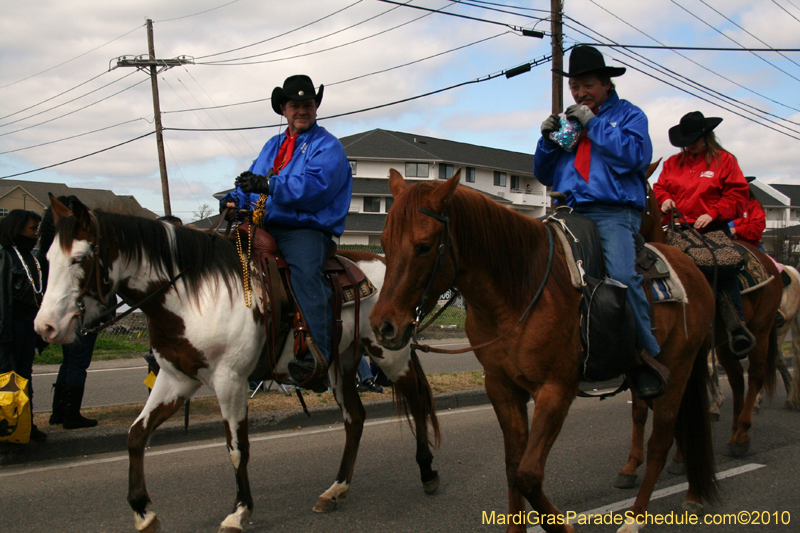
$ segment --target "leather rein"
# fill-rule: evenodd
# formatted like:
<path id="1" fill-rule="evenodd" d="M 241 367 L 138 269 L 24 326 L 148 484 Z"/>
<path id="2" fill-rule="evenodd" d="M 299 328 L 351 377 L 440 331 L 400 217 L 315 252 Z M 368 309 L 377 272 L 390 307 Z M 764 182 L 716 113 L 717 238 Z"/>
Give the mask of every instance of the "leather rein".
<path id="1" fill-rule="evenodd" d="M 490 345 L 506 337 L 520 325 L 534 306 L 542 294 L 551 273 L 554 254 L 554 241 L 551 231 L 546 227 L 549 242 L 548 257 L 545 274 L 532 300 L 515 325 L 500 336 L 476 346 L 471 345 L 461 349 L 444 349 L 418 343 L 416 336 L 429 326 L 455 299 L 459 295 L 455 285 L 455 277 L 458 273 L 457 260 L 452 243 L 452 239 L 449 226 L 450 220 L 446 212 L 442 216 L 424 208 L 420 208 L 419 211 L 441 222 L 443 226 L 442 233 L 444 242 L 440 243 L 436 260 L 430 278 L 415 310 L 414 330 L 412 334 L 412 342 L 409 347 L 413 350 L 419 350 L 426 353 L 459 354 L 477 350 Z M 451 286 L 452 296 L 444 306 L 420 328 L 419 324 L 425 316 L 424 304 L 428 297 L 433 281 L 442 265 L 444 254 L 449 249 L 454 266 L 454 281 Z"/>
<path id="2" fill-rule="evenodd" d="M 111 285 L 107 277 L 103 277 L 98 263 L 108 263 L 101 258 L 100 235 L 101 237 L 99 222 L 95 214 L 89 211 L 95 234 L 95 240 L 91 248 L 93 258 L 81 289 L 74 302 L 76 309 L 73 316 L 78 318 L 80 325 L 78 329 L 78 334 L 85 335 L 101 331 L 118 322 L 139 308 L 162 294 L 172 287 L 181 278 L 188 268 L 188 266 L 174 276 L 165 284 L 144 298 L 134 305 L 130 304 L 123 299 L 113 307 L 108 308 L 99 315 L 96 320 L 100 320 L 104 317 L 111 316 L 122 306 L 127 304 L 130 308 L 111 320 L 88 329 L 83 324 L 85 318 L 86 306 L 83 300 L 84 296 L 89 293 L 90 287 L 94 281 L 97 294 L 101 302 L 108 302 L 103 293 L 103 285 Z"/>

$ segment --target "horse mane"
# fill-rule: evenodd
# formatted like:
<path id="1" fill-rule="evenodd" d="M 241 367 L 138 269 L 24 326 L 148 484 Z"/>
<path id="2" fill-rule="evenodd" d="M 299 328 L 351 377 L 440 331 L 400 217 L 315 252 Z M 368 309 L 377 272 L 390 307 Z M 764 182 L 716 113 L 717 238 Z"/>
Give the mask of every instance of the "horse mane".
<path id="1" fill-rule="evenodd" d="M 165 277 L 173 276 L 186 269 L 181 279 L 185 283 L 190 294 L 197 297 L 203 284 L 211 278 L 222 277 L 230 294 L 232 282 L 242 280 L 242 267 L 233 243 L 227 239 L 190 228 L 173 226 L 157 221 L 135 216 L 97 211 L 92 211 L 97 218 L 101 233 L 100 243 L 116 243 L 120 253 L 129 264 L 141 265 L 145 261 L 153 268 L 154 272 Z M 62 249 L 69 250 L 80 225 L 74 216 L 60 220 L 56 228 Z"/>
<path id="2" fill-rule="evenodd" d="M 459 185 L 450 203 L 448 210 L 452 225 L 451 229 L 459 260 L 471 264 L 481 265 L 492 274 L 492 281 L 513 307 L 520 310 L 527 307 L 545 274 L 548 242 L 545 225 L 539 220 L 506 208 L 492 200 L 486 195 L 467 186 Z M 421 182 L 408 188 L 405 201 L 393 205 L 391 209 L 402 208 L 395 221 L 415 216 L 425 216 L 417 211 L 424 204 L 424 200 L 441 182 Z M 562 262 L 553 260 L 554 279 L 567 290 L 569 277 Z"/>

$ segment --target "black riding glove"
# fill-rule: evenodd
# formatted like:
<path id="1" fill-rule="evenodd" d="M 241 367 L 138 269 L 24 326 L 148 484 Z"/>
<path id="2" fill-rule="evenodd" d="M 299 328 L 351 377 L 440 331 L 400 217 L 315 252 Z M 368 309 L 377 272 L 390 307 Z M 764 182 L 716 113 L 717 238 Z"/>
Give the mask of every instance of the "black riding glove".
<path id="1" fill-rule="evenodd" d="M 267 176 L 263 176 L 246 171 L 239 175 L 236 181 L 242 191 L 246 193 L 266 194 L 270 194 L 269 180 L 269 176 L 273 174 L 271 170 Z"/>

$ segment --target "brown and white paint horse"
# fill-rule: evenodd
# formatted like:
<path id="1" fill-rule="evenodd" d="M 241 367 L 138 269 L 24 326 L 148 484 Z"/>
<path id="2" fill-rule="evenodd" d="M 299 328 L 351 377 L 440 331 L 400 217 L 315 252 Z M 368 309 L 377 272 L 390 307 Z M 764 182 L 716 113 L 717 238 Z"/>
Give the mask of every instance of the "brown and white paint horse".
<path id="1" fill-rule="evenodd" d="M 180 228 L 143 218 L 90 211 L 78 202 L 71 212 L 51 196 L 51 203 L 56 219 L 56 237 L 47 255 L 50 265 L 48 288 L 35 321 L 36 331 L 50 343 L 71 343 L 80 325 L 76 306 L 85 308 L 84 321 L 88 323 L 102 313 L 103 294 L 118 293 L 126 302 L 139 302 L 166 284 L 180 271 L 184 275 L 160 295 L 140 307 L 147 316 L 152 348 L 161 369 L 147 403 L 130 429 L 128 439 L 129 463 L 129 502 L 134 512 L 136 530 L 149 533 L 158 530 L 158 521 L 146 489 L 143 461 L 146 444 L 155 430 L 204 384 L 215 390 L 225 427 L 228 452 L 234 468 L 238 491 L 232 513 L 223 520 L 219 532 L 242 532 L 254 506 L 246 470 L 249 458 L 247 384 L 266 339 L 263 316 L 255 304 L 250 308 L 244 304 L 242 269 L 233 241 L 189 228 Z M 331 365 L 330 382 L 345 419 L 346 441 L 340 468 L 333 485 L 320 496 L 314 511 L 332 511 L 349 490 L 366 413 L 355 387 L 355 371 L 362 354 L 348 349 L 355 334 L 360 336 L 360 344 L 394 383 L 394 390 L 414 417 L 417 442 L 417 460 L 426 493 L 433 493 L 438 485 L 438 474 L 431 468 L 428 423 L 431 427 L 436 445 L 439 438 L 438 422 L 432 410 L 430 388 L 417 360 L 409 360 L 408 348 L 395 351 L 380 348 L 374 341 L 367 319 L 376 297 L 361 302 L 360 323 L 355 327 L 353 306 L 344 309 L 340 363 Z M 385 266 L 379 256 L 356 251 L 350 255 L 378 289 L 382 288 Z M 277 370 L 284 378 L 291 345 L 284 352 Z"/>
<path id="2" fill-rule="evenodd" d="M 485 386 L 503 432 L 510 516 L 525 512 L 526 500 L 540 515 L 563 516 L 544 494 L 545 463 L 576 395 L 580 380 L 579 292 L 572 286 L 563 248 L 543 222 L 502 207 L 483 194 L 467 187 L 459 187 L 460 169 L 450 180 L 407 184 L 400 174 L 392 169 L 389 182 L 395 200 L 387 218 L 382 240 L 387 260 L 385 287 L 369 319 L 379 343 L 395 351 L 406 345 L 419 318 L 414 308 L 421 303 L 426 313 L 436 304 L 436 297 L 426 299 L 422 297 L 442 294 L 454 283 L 468 304 L 465 330 L 485 371 Z M 691 260 L 675 248 L 658 246 L 680 276 L 690 302 L 657 305 L 655 322 L 662 351 L 659 359 L 672 372 L 667 394 L 653 401 L 654 423 L 648 449 L 646 474 L 631 510 L 635 517 L 643 517 L 674 436 L 687 456 L 689 488 L 684 506 L 693 512 L 702 511 L 702 501 L 715 497 L 714 463 L 706 391 L 706 341 L 714 305 L 709 284 Z M 543 526 L 548 532 L 572 533 L 573 525 L 551 522 Z M 524 320 L 512 331 L 541 287 L 541 296 Z M 525 524 L 508 524 L 508 533 L 524 533 Z M 528 425 L 527 408 L 530 397 L 534 399 L 533 421 Z M 555 240 L 551 273 L 547 276 L 550 243 Z M 640 524 L 625 524 L 620 531 L 631 533 L 639 530 Z"/>

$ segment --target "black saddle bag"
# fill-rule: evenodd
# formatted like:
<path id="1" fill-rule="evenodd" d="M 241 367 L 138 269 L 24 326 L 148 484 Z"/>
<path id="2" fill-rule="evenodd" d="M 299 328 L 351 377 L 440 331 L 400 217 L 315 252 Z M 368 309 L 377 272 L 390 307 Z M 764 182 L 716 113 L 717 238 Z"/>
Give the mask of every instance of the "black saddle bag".
<path id="1" fill-rule="evenodd" d="M 586 285 L 583 289 L 583 296 L 580 306 L 581 322 L 580 331 L 584 352 L 582 374 L 588 381 L 603 381 L 611 379 L 625 372 L 632 366 L 635 353 L 636 333 L 631 307 L 627 299 L 627 287 L 611 278 L 598 279 L 585 275 Z"/>

